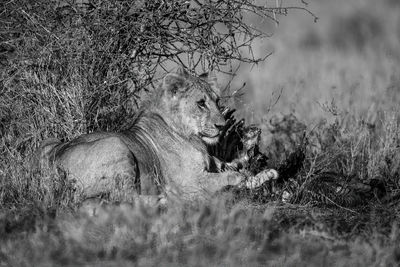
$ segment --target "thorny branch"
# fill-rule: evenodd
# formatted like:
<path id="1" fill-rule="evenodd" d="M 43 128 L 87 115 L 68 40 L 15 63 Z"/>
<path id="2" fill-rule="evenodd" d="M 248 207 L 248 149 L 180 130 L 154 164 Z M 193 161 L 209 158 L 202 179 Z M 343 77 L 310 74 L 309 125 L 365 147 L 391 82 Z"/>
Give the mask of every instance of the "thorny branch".
<path id="1" fill-rule="evenodd" d="M 139 91 L 152 86 L 159 74 L 178 65 L 197 73 L 214 70 L 232 73 L 236 63 L 256 64 L 266 59 L 268 55 L 257 57 L 252 53 L 252 46 L 256 39 L 270 36 L 263 31 L 262 21 L 276 21 L 293 9 L 308 11 L 301 2 L 296 6 L 286 7 L 259 0 L 156 0 L 152 1 L 138 0 L 103 1 L 99 0 L 71 0 L 50 2 L 43 0 L 33 1 L 25 0 L 17 0 L 0 3 L 0 9 L 5 11 L 0 18 L 0 25 L 3 30 L 0 34 L 0 46 L 15 46 L 25 58 L 21 60 L 16 59 L 16 65 L 27 64 L 18 68 L 43 68 L 56 77 L 63 76 L 55 82 L 73 83 L 65 79 L 80 77 L 92 101 L 87 104 L 88 121 L 98 121 L 99 109 L 107 104 L 109 97 L 103 92 L 122 92 L 120 84 L 125 84 L 125 91 L 120 99 L 134 99 Z M 59 89 L 62 84 L 55 84 Z"/>

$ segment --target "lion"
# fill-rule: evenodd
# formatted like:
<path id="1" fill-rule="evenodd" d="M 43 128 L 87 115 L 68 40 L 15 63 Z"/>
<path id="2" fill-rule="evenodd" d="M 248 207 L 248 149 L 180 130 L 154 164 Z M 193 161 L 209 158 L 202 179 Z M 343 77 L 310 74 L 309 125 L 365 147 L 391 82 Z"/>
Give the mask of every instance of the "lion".
<path id="1" fill-rule="evenodd" d="M 39 150 L 40 162 L 45 166 L 55 167 L 65 173 L 67 179 L 73 182 L 84 199 L 106 197 L 113 201 L 130 201 L 138 195 L 145 196 L 155 196 L 164 195 L 168 198 L 190 199 L 207 198 L 229 186 L 253 188 L 257 187 L 267 180 L 276 178 L 277 172 L 265 172 L 256 176 L 246 178 L 242 173 L 231 170 L 220 172 L 211 172 L 211 165 L 221 165 L 220 161 L 207 152 L 207 146 L 212 146 L 218 142 L 221 131 L 225 125 L 225 120 L 217 104 L 219 93 L 215 76 L 208 75 L 194 76 L 183 70 L 165 75 L 158 89 L 152 92 L 128 127 L 120 132 L 96 132 L 79 136 L 71 141 L 65 143 L 52 139 L 43 143 Z"/>

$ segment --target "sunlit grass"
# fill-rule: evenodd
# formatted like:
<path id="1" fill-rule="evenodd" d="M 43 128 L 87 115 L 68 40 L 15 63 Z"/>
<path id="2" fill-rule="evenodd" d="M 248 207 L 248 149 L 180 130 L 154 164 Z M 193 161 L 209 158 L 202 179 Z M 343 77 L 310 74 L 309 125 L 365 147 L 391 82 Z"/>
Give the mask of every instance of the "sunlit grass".
<path id="1" fill-rule="evenodd" d="M 263 64 L 239 73 L 234 88 L 247 81 L 243 107 L 238 102 L 239 116 L 245 116 L 248 123 L 256 123 L 263 129 L 262 150 L 270 153 L 271 161 L 278 162 L 286 157 L 285 153 L 296 149 L 287 139 L 300 140 L 304 129 L 309 142 L 303 168 L 295 178 L 289 200 L 284 204 L 280 195 L 266 196 L 263 204 L 245 198 L 217 197 L 205 203 L 169 203 L 165 210 L 136 203 L 104 206 L 94 218 L 79 211 L 72 194 L 61 178 L 51 173 L 41 173 L 33 169 L 29 159 L 41 138 L 67 133 L 71 137 L 83 132 L 84 113 L 79 85 L 71 84 L 69 92 L 43 91 L 41 97 L 27 99 L 29 88 L 22 88 L 8 95 L 11 99 L 19 99 L 14 103 L 1 99 L 2 114 L 0 131 L 2 135 L 0 151 L 8 157 L 0 157 L 0 266 L 273 266 L 397 266 L 400 261 L 399 205 L 400 185 L 400 115 L 399 111 L 400 69 L 400 33 L 399 6 L 396 1 L 387 1 L 380 5 L 368 0 L 356 1 L 361 7 L 344 1 L 324 1 L 310 4 L 321 20 L 314 25 L 312 19 L 302 14 L 294 14 L 281 22 L 272 38 L 258 46 L 258 50 L 276 51 Z M 294 114 L 302 130 L 283 137 L 272 133 L 269 121 L 278 113 Z M 315 178 L 317 172 L 333 171 L 339 174 L 337 179 L 329 184 L 331 191 L 317 187 L 323 183 Z M 363 191 L 373 178 L 384 184 L 385 193 L 378 187 Z M 27 80 L 45 81 L 49 78 L 26 76 Z M 11 128 L 5 131 L 6 119 L 12 120 Z M 7 118 L 6 110 L 15 116 Z M 363 25 L 371 26 L 363 31 Z"/>

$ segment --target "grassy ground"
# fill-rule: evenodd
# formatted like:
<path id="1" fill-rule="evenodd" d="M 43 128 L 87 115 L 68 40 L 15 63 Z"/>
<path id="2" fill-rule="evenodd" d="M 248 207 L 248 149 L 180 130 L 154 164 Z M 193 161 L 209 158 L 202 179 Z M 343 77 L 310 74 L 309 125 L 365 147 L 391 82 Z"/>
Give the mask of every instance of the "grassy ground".
<path id="1" fill-rule="evenodd" d="M 41 175 L 31 168 L 29 156 L 39 141 L 48 136 L 76 135 L 82 133 L 84 117 L 81 106 L 84 99 L 78 86 L 70 85 L 77 90 L 52 92 L 52 103 L 46 103 L 46 88 L 39 83 L 52 77 L 35 77 L 33 72 L 26 71 L 23 79 L 32 82 L 36 91 L 30 91 L 28 86 L 3 95 L 0 99 L 1 166 L 0 173 L 0 266 L 270 266 L 398 266 L 400 259 L 399 233 L 400 195 L 400 51 L 400 21 L 399 17 L 400 5 L 395 1 L 319 1 L 310 1 L 310 8 L 320 19 L 318 23 L 302 13 L 295 13 L 283 20 L 271 38 L 257 45 L 257 52 L 274 51 L 265 63 L 250 70 L 243 68 L 232 87 L 247 81 L 245 97 L 234 104 L 239 108 L 238 115 L 246 118 L 249 123 L 258 123 L 262 129 L 262 150 L 269 154 L 272 165 L 279 164 L 291 151 L 295 151 L 305 131 L 308 142 L 305 161 L 300 172 L 278 188 L 276 195 L 268 195 L 269 191 L 261 192 L 256 201 L 247 198 L 219 197 L 206 203 L 173 203 L 165 211 L 142 205 L 109 206 L 99 211 L 99 217 L 90 217 L 83 213 L 76 212 L 68 188 L 59 177 L 49 174 Z"/>
<path id="2" fill-rule="evenodd" d="M 393 229 L 389 237 L 376 233 L 367 237 L 361 235 L 357 238 L 338 238 L 336 233 L 331 233 L 317 215 L 328 210 L 312 211 L 308 207 L 307 220 L 303 218 L 290 227 L 283 228 L 284 222 L 278 216 L 283 212 L 287 220 L 294 220 L 301 207 L 276 205 L 256 205 L 249 203 L 239 203 L 232 207 L 218 200 L 209 203 L 171 208 L 165 214 L 139 205 L 135 207 L 115 207 L 103 210 L 97 217 L 88 217 L 83 214 L 74 214 L 59 211 L 56 221 L 48 212 L 46 216 L 40 211 L 27 207 L 16 214 L 9 212 L 7 218 L 2 218 L 3 228 L 0 259 L 5 266 L 245 266 L 395 266 L 399 259 L 399 251 L 396 243 L 397 229 Z M 301 225 L 307 222 L 309 226 Z"/>

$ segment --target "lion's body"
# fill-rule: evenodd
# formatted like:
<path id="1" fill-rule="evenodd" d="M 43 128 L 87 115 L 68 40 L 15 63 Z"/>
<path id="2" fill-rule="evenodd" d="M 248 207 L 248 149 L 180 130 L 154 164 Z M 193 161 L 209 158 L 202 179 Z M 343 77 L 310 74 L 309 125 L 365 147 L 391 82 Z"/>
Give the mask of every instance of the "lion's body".
<path id="1" fill-rule="evenodd" d="M 48 161 L 50 166 L 56 166 L 65 172 L 69 180 L 76 181 L 76 186 L 80 188 L 86 198 L 102 195 L 109 195 L 111 199 L 126 200 L 133 198 L 136 193 L 146 195 L 156 195 L 164 191 L 168 196 L 176 196 L 182 198 L 204 197 L 209 196 L 228 185 L 237 185 L 242 182 L 243 176 L 238 172 L 209 173 L 210 158 L 206 148 L 206 144 L 215 144 L 218 140 L 220 128 L 225 124 L 223 117 L 216 104 L 216 93 L 211 83 L 184 73 L 167 75 L 159 89 L 153 94 L 134 120 L 131 126 L 125 130 L 117 133 L 99 132 L 80 136 L 66 143 L 57 143 L 54 139 L 43 144 L 40 153 L 41 161 Z"/>

